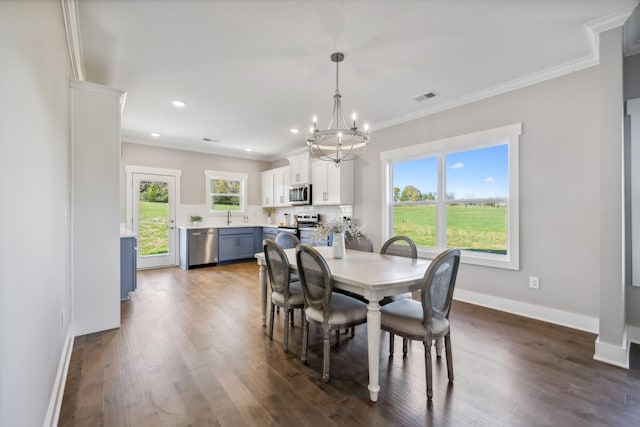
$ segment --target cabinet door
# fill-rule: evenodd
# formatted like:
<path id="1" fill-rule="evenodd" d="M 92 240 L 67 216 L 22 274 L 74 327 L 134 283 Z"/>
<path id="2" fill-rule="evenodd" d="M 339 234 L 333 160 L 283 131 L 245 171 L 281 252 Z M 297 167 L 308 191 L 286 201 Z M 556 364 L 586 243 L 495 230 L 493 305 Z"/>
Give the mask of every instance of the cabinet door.
<path id="1" fill-rule="evenodd" d="M 246 258 L 250 258 L 254 257 L 255 252 L 254 251 L 254 238 L 253 234 L 242 234 L 237 236 L 237 258 L 241 259 Z"/>
<path id="2" fill-rule="evenodd" d="M 237 259 L 237 235 L 219 235 L 219 247 L 218 249 L 219 253 L 219 261 L 225 261 Z"/>
<path id="3" fill-rule="evenodd" d="M 341 196 L 341 179 L 342 165 L 335 167 L 333 163 L 329 162 L 326 162 L 327 168 L 327 188 L 326 192 L 327 192 L 326 200 L 327 204 L 340 204 L 342 199 Z"/>
<path id="4" fill-rule="evenodd" d="M 276 169 L 273 176 L 274 182 L 274 206 L 289 206 L 288 188 L 289 189 L 290 176 L 289 167 L 284 168 Z"/>
<path id="5" fill-rule="evenodd" d="M 322 161 L 313 161 L 311 165 L 311 182 L 313 190 L 313 205 L 324 205 L 328 204 L 327 199 L 328 199 L 327 188 L 327 166 L 329 163 Z"/>
<path id="6" fill-rule="evenodd" d="M 274 176 L 273 172 L 264 172 L 261 176 L 262 182 L 261 191 L 262 195 L 261 204 L 266 207 L 270 206 L 274 206 Z"/>
<path id="7" fill-rule="evenodd" d="M 310 164 L 308 155 L 296 158 L 290 158 L 290 182 L 294 184 L 303 183 L 309 183 L 309 164 Z"/>

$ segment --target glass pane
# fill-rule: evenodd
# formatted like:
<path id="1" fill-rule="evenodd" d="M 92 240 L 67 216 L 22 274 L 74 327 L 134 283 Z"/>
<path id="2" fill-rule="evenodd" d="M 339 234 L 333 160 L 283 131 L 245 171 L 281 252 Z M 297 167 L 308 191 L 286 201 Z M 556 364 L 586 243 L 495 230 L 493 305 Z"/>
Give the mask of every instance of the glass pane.
<path id="1" fill-rule="evenodd" d="M 437 197 L 437 157 L 432 157 L 393 163 L 393 197 L 394 201 L 393 220 L 393 235 L 405 235 L 412 238 L 418 246 L 429 247 L 436 247 L 436 210 L 435 201 Z"/>
<path id="2" fill-rule="evenodd" d="M 212 179 L 213 187 L 212 186 L 213 193 L 218 194 L 240 194 L 241 183 L 237 180 Z"/>
<path id="3" fill-rule="evenodd" d="M 211 198 L 211 208 L 216 211 L 229 211 L 227 210 L 236 211 L 240 210 L 240 196 L 213 195 Z"/>
<path id="4" fill-rule="evenodd" d="M 490 147 L 446 155 L 447 240 L 447 247 L 454 247 L 467 250 L 503 254 L 507 254 L 507 217 L 509 189 L 508 174 L 508 145 Z"/>
<path id="5" fill-rule="evenodd" d="M 168 187 L 167 183 L 163 182 L 141 181 L 139 192 L 139 252 L 141 256 L 168 253 L 169 245 L 169 218 Z"/>

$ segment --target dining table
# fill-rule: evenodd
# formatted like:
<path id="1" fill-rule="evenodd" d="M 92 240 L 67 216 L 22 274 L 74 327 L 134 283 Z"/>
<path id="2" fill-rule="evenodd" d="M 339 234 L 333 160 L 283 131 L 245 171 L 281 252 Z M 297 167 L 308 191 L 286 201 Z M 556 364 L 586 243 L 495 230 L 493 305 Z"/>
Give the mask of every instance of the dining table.
<path id="1" fill-rule="evenodd" d="M 380 391 L 379 378 L 379 370 L 381 315 L 379 302 L 386 296 L 394 295 L 416 290 L 420 288 L 425 273 L 430 264 L 429 260 L 409 258 L 377 253 L 352 250 L 346 250 L 343 258 L 333 258 L 333 247 L 315 247 L 324 258 L 331 272 L 333 287 L 349 291 L 362 296 L 369 301 L 367 308 L 367 326 L 369 382 L 368 388 L 371 401 L 376 402 Z M 259 268 L 259 283 L 261 291 L 261 318 L 263 326 L 266 326 L 268 277 L 265 257 L 263 252 L 255 254 Z M 291 273 L 297 273 L 298 269 L 296 261 L 296 248 L 285 249 Z"/>

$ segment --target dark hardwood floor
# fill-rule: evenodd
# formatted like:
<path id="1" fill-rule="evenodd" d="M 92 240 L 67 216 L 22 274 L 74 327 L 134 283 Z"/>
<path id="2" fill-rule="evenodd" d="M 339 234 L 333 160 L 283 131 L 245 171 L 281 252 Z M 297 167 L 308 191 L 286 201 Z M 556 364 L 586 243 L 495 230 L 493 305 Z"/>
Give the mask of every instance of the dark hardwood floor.
<path id="1" fill-rule="evenodd" d="M 308 366 L 300 362 L 301 334 L 299 311 L 295 316 L 296 325 L 290 333 L 289 354 L 282 352 L 283 314 L 277 315 L 273 341 L 268 340 L 267 329 L 261 325 L 257 265 L 253 262 L 185 271 L 178 268 L 144 271 L 138 273 L 138 289 L 122 307 L 122 328 L 76 338 L 69 369 L 59 424 L 63 426 L 353 426 L 640 426 L 640 355 L 635 347 L 632 351 L 634 366 L 629 371 L 593 361 L 594 335 L 455 301 L 451 313 L 455 385 L 448 385 L 445 360 L 434 360 L 434 395 L 432 403 L 426 403 L 424 353 L 422 344 L 414 341 L 403 359 L 399 338 L 394 358 L 388 358 L 388 335 L 382 336 L 379 402 L 371 403 L 368 396 L 367 342 L 366 325 L 357 327 L 354 339 L 343 333 L 338 346 L 334 339 L 331 351 L 331 382 L 322 382 L 322 341 L 320 331 L 311 326 Z"/>

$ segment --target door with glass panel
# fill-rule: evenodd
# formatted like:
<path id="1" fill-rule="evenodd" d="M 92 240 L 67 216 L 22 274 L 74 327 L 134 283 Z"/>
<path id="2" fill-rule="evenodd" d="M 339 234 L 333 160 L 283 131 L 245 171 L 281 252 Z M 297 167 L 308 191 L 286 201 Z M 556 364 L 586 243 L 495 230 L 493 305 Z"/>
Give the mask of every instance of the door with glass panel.
<path id="1" fill-rule="evenodd" d="M 133 231 L 138 235 L 138 268 L 154 268 L 177 265 L 176 249 L 177 235 L 176 223 L 175 176 L 133 173 L 132 178 L 132 207 Z"/>

